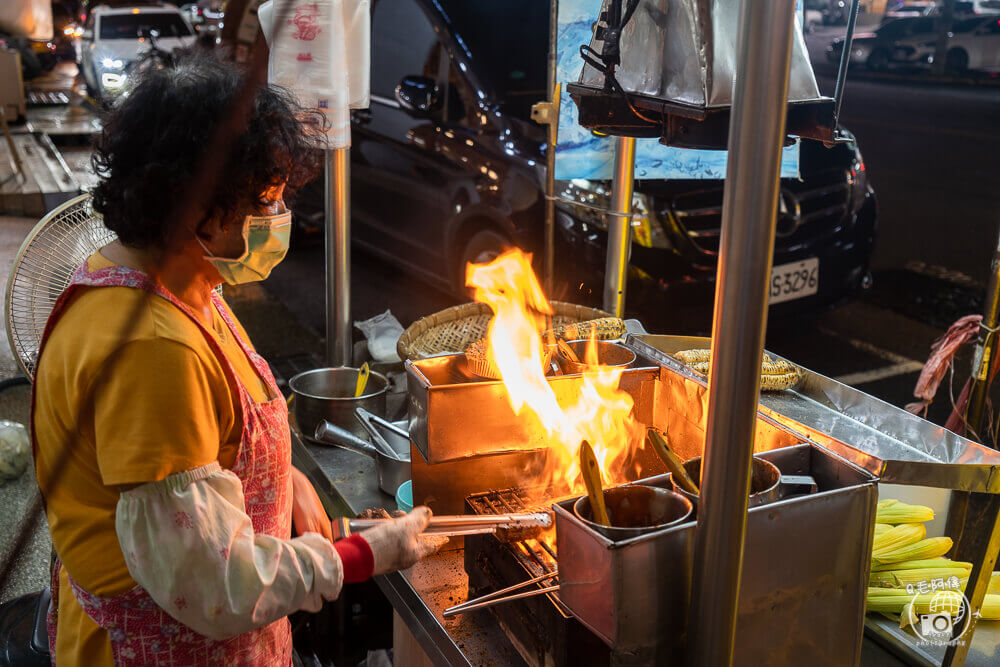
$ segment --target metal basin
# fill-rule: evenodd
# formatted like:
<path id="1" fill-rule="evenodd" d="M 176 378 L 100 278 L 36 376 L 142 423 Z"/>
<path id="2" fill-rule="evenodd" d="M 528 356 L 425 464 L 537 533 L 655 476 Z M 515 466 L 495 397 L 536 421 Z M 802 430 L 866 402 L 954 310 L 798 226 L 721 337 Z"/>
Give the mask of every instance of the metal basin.
<path id="1" fill-rule="evenodd" d="M 691 501 L 678 493 L 661 488 L 641 485 L 626 485 L 603 490 L 603 494 L 611 526 L 604 526 L 594 522 L 589 497 L 584 495 L 574 503 L 573 508 L 575 515 L 594 530 L 611 539 L 616 540 L 638 536 L 682 522 L 691 514 L 693 507 Z"/>
<path id="2" fill-rule="evenodd" d="M 290 379 L 289 385 L 295 396 L 293 407 L 295 417 L 301 432 L 311 439 L 321 421 L 325 420 L 347 430 L 360 437 L 364 437 L 366 432 L 355 416 L 355 409 L 360 407 L 380 417 L 386 417 L 386 397 L 389 384 L 385 375 L 371 371 L 364 394 L 359 397 L 353 397 L 359 369 L 343 367 L 315 369 L 298 374 Z"/>

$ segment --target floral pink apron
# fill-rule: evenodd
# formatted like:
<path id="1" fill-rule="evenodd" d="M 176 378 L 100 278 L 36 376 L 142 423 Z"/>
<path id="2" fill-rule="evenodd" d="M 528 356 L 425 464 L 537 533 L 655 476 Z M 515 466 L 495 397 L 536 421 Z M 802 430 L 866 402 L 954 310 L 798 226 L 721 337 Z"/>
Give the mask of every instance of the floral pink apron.
<path id="1" fill-rule="evenodd" d="M 240 380 L 220 347 L 191 309 L 141 271 L 117 266 L 89 272 L 85 263 L 73 276 L 69 286 L 59 298 L 48 321 L 39 350 L 39 360 L 49 333 L 75 292 L 86 287 L 128 287 L 151 292 L 171 302 L 199 327 L 228 374 L 240 397 L 243 425 L 240 448 L 232 470 L 242 482 L 247 512 L 255 532 L 289 540 L 291 532 L 290 440 L 286 405 L 265 360 L 248 346 L 240 335 L 220 297 L 213 292 L 213 302 L 223 320 L 275 398 L 265 403 L 256 403 Z M 99 626 L 108 631 L 116 665 L 290 665 L 292 647 L 290 625 L 287 618 L 224 641 L 214 641 L 191 630 L 177 621 L 138 585 L 129 591 L 113 598 L 100 598 L 84 590 L 69 576 L 70 588 L 83 609 Z M 57 559 L 52 578 L 52 598 L 48 620 L 51 655 L 54 664 L 60 563 Z M 190 519 L 178 518 L 178 526 L 192 529 Z M 178 597 L 172 604 L 182 608 L 186 601 Z"/>

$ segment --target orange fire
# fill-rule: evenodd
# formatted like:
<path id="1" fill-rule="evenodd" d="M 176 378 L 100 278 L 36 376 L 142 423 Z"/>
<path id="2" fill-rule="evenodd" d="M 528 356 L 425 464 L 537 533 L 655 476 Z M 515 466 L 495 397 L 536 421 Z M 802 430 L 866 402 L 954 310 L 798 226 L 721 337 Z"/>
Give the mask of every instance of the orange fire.
<path id="1" fill-rule="evenodd" d="M 560 392 L 561 401 L 547 379 L 545 372 L 553 341 L 542 340 L 553 311 L 531 267 L 531 256 L 514 248 L 486 264 L 468 264 L 465 283 L 474 289 L 474 300 L 487 304 L 494 313 L 487 334 L 488 356 L 500 373 L 511 406 L 516 416 L 526 412 L 536 416 L 550 438 L 548 469 L 532 482 L 549 487 L 554 493 L 581 493 L 585 490 L 578 463 L 578 451 L 582 440 L 590 441 L 601 469 L 605 485 L 618 484 L 633 479 L 634 453 L 643 443 L 644 429 L 633 414 L 632 396 L 618 387 L 623 369 L 600 366 L 593 334 L 587 346 L 583 361 L 594 369 L 581 374 L 574 392 Z"/>

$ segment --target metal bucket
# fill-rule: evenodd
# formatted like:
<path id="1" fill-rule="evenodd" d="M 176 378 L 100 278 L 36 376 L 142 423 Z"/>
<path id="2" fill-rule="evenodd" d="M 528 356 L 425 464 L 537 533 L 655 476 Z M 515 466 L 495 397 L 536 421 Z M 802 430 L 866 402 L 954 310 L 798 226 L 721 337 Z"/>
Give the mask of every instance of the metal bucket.
<path id="1" fill-rule="evenodd" d="M 386 417 L 386 397 L 389 384 L 386 377 L 374 371 L 370 372 L 365 393 L 359 397 L 352 396 L 356 386 L 359 369 L 343 367 L 338 368 L 321 368 L 303 372 L 290 378 L 289 385 L 295 396 L 293 410 L 300 431 L 308 437 L 312 437 L 321 421 L 326 420 L 351 432 L 360 437 L 364 437 L 366 432 L 355 416 L 355 409 L 360 407 L 380 417 Z"/>
<path id="2" fill-rule="evenodd" d="M 612 540 L 619 540 L 637 536 L 663 529 L 683 521 L 693 512 L 693 506 L 690 500 L 675 492 L 666 489 L 642 485 L 626 485 L 603 490 L 603 494 L 611 526 L 604 526 L 593 522 L 589 496 L 582 496 L 573 505 L 574 514 L 582 521 L 598 532 Z"/>
<path id="3" fill-rule="evenodd" d="M 403 453 L 395 451 L 396 457 L 387 456 L 380 448 L 325 420 L 321 420 L 314 433 L 314 439 L 323 443 L 339 446 L 375 459 L 378 485 L 384 492 L 394 496 L 400 485 L 411 478 L 411 469 L 409 452 Z"/>
<path id="4" fill-rule="evenodd" d="M 751 488 L 748 503 L 748 509 L 773 502 L 790 495 L 800 493 L 813 493 L 817 490 L 816 480 L 809 476 L 784 476 L 774 464 L 755 455 L 753 459 L 751 481 Z M 683 465 L 688 474 L 700 488 L 701 482 L 700 478 L 702 457 L 698 456 L 688 460 Z M 691 493 L 674 483 L 674 489 L 691 501 L 694 506 L 698 505 L 699 495 Z"/>
<path id="5" fill-rule="evenodd" d="M 595 340 L 598 360 L 601 367 L 610 368 L 625 368 L 631 366 L 636 360 L 635 352 L 617 343 L 609 341 Z M 581 373 L 594 370 L 598 367 L 585 363 L 587 346 L 591 342 L 587 340 L 574 340 L 567 343 L 581 361 L 577 362 L 568 359 L 561 354 L 557 354 L 557 360 L 564 373 L 568 374 Z"/>

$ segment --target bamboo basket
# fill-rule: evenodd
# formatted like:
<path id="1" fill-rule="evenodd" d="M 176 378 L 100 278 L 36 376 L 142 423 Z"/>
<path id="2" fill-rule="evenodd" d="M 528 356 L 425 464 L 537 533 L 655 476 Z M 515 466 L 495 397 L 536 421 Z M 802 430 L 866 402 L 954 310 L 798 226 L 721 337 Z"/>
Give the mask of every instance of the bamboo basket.
<path id="1" fill-rule="evenodd" d="M 397 353 L 402 360 L 415 360 L 437 355 L 463 353 L 472 344 L 485 337 L 492 312 L 485 303 L 468 303 L 449 308 L 417 320 L 406 329 L 397 342 Z M 611 316 L 598 309 L 552 300 L 551 305 L 554 312 L 553 327 Z"/>

